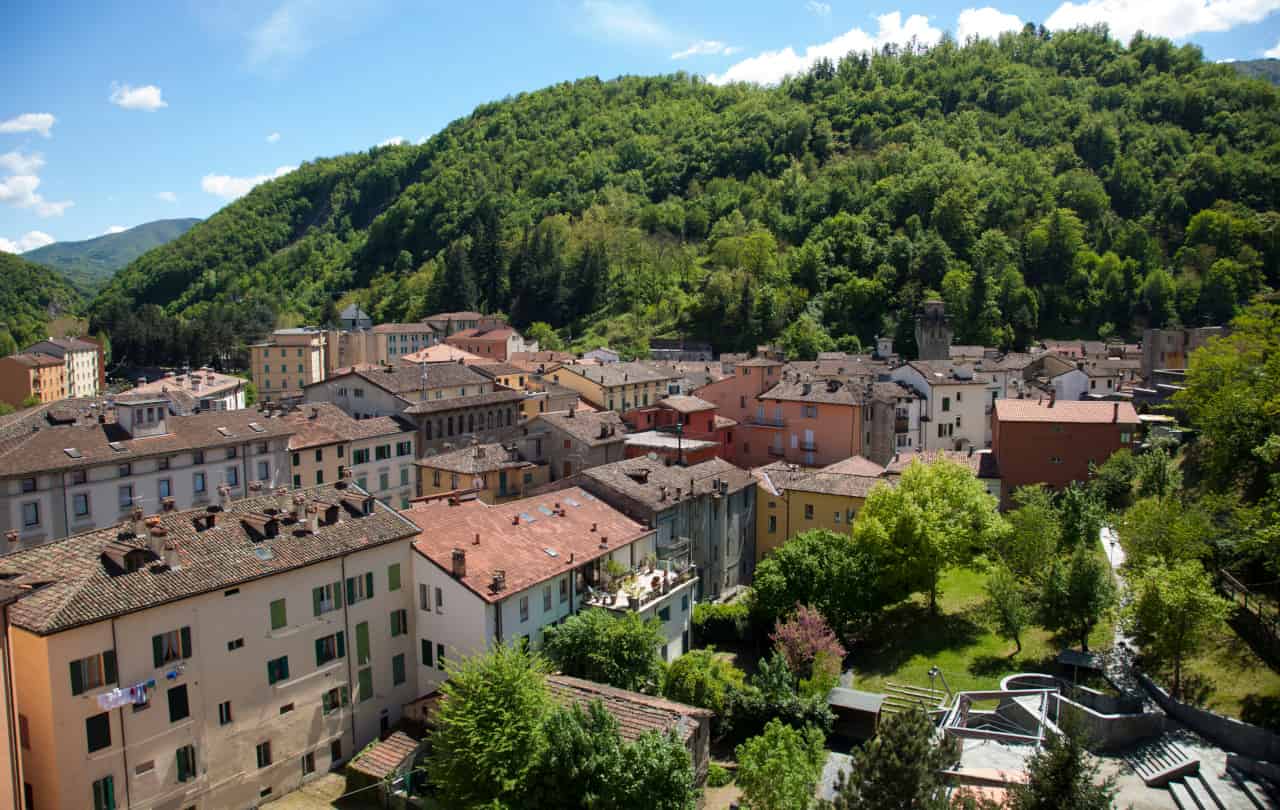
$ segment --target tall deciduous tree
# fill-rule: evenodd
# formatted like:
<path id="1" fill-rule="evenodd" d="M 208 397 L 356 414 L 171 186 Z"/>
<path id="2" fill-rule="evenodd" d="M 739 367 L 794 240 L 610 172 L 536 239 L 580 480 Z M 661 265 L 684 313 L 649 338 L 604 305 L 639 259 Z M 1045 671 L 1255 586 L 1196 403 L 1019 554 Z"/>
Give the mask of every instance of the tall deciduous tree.
<path id="1" fill-rule="evenodd" d="M 739 764 L 737 779 L 746 807 L 750 810 L 807 810 L 812 804 L 816 782 L 822 773 L 825 757 L 823 733 L 811 727 L 799 730 L 773 719 L 766 726 L 763 734 L 748 740 L 738 746 L 735 753 Z"/>
<path id="2" fill-rule="evenodd" d="M 1175 563 L 1156 563 L 1143 570 L 1133 581 L 1134 598 L 1127 611 L 1127 618 L 1144 653 L 1171 665 L 1173 678 L 1172 689 L 1175 697 L 1181 696 L 1184 661 L 1211 640 L 1213 633 L 1221 627 L 1231 610 L 1231 603 L 1216 593 L 1210 576 L 1197 560 L 1185 560 Z"/>
<path id="3" fill-rule="evenodd" d="M 658 650 L 663 641 L 657 619 L 646 620 L 634 612 L 627 612 L 618 618 L 605 610 L 591 609 L 572 616 L 559 626 L 545 628 L 543 652 L 567 675 L 584 678 L 626 689 L 637 690 L 659 681 L 661 667 Z"/>
<path id="4" fill-rule="evenodd" d="M 788 614 L 799 604 L 811 605 L 819 610 L 838 634 L 847 633 L 848 625 L 864 618 L 883 604 L 875 561 L 855 544 L 850 535 L 822 530 L 813 530 L 797 535 L 759 563 L 754 576 L 754 591 L 757 608 L 770 622 Z"/>
<path id="5" fill-rule="evenodd" d="M 897 486 L 879 485 L 870 493 L 854 527 L 854 540 L 878 561 L 887 592 L 901 594 L 922 591 L 928 595 L 931 613 L 937 611 L 938 582 L 946 567 L 968 563 L 975 548 L 988 548 L 1005 529 L 1004 522 L 996 511 L 997 501 L 966 466 L 941 458 L 927 463 L 915 462 L 904 471 Z"/>
<path id="6" fill-rule="evenodd" d="M 1051 493 L 1043 487 L 1038 485 L 1019 488 L 1012 498 L 1017 507 L 1006 514 L 1009 531 L 990 548 L 989 554 L 999 559 L 1019 580 L 1029 583 L 1042 583 L 1043 574 L 1059 548 L 1062 532 L 1061 518 Z"/>
<path id="7" fill-rule="evenodd" d="M 1015 643 L 1015 655 L 1022 652 L 1021 636 L 1030 622 L 1032 611 L 1019 581 L 1009 569 L 1000 565 L 990 575 L 985 586 L 988 598 L 990 612 L 999 633 Z"/>
<path id="8" fill-rule="evenodd" d="M 1214 535 L 1216 528 L 1209 515 L 1193 503 L 1185 503 L 1177 496 L 1151 497 L 1140 500 L 1123 513 L 1117 523 L 1117 533 L 1125 551 L 1127 564 L 1132 567 L 1141 568 L 1157 562 L 1172 563 L 1203 557 L 1210 549 L 1206 541 Z"/>
<path id="9" fill-rule="evenodd" d="M 1061 560 L 1055 561 L 1046 578 L 1040 605 L 1040 622 L 1048 629 L 1066 632 L 1080 643 L 1082 650 L 1088 651 L 1088 637 L 1094 628 L 1114 606 L 1116 599 L 1114 581 L 1108 565 L 1100 556 L 1099 549 L 1078 547 L 1065 563 Z"/>

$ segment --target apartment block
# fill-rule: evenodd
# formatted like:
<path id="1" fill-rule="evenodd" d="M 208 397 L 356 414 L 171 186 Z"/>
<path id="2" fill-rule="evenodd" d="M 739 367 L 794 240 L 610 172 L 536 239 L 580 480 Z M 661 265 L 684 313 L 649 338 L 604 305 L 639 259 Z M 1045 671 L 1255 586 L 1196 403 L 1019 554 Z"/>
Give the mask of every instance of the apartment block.
<path id="1" fill-rule="evenodd" d="M 48 338 L 25 348 L 23 352 L 50 355 L 63 360 L 66 372 L 66 397 L 92 397 L 98 395 L 102 389 L 104 360 L 102 348 L 95 341 L 79 338 Z"/>
<path id="2" fill-rule="evenodd" d="M 478 500 L 437 499 L 419 502 L 403 513 L 423 530 L 414 543 L 413 579 L 418 589 L 416 627 L 421 689 L 425 693 L 445 682 L 447 660 L 473 655 L 495 645 L 526 644 L 535 649 L 541 646 L 545 629 L 588 607 L 635 613 L 661 622 L 662 656 L 669 661 L 687 650 L 696 578 L 689 566 L 659 559 L 655 530 L 624 515 L 580 487 L 491 506 Z M 605 565 L 610 560 L 628 572 L 624 577 L 612 576 Z"/>
<path id="3" fill-rule="evenodd" d="M 516 446 L 493 443 L 476 445 L 449 452 L 430 455 L 417 462 L 419 495 L 426 496 L 468 491 L 485 503 L 497 503 L 522 497 L 527 491 L 548 482 L 550 469 L 547 464 L 522 459 Z"/>
<path id="4" fill-rule="evenodd" d="M 1215 326 L 1213 327 L 1153 329 L 1146 329 L 1143 335 L 1140 373 L 1143 381 L 1150 381 L 1155 370 L 1182 370 L 1188 367 L 1190 353 L 1208 343 L 1211 338 L 1225 336 L 1229 331 L 1227 327 Z"/>
<path id="5" fill-rule="evenodd" d="M 51 355 L 38 353 L 21 353 L 0 358 L 0 401 L 16 407 L 20 406 L 29 398 L 35 397 L 41 403 L 48 403 L 67 397 L 67 385 L 65 360 Z"/>
<path id="6" fill-rule="evenodd" d="M 669 394 L 668 385 L 679 379 L 680 375 L 655 365 L 637 362 L 621 362 L 605 365 L 565 365 L 549 374 L 553 382 L 573 390 L 585 401 L 598 409 L 625 412 L 635 408 L 646 407 Z"/>
<path id="7" fill-rule="evenodd" d="M 281 476 L 280 485 L 291 483 L 293 488 L 304 488 L 327 483 L 332 484 L 349 477 L 358 486 L 391 507 L 405 508 L 416 493 L 416 477 L 413 465 L 416 454 L 417 431 L 414 425 L 402 417 L 390 416 L 356 420 L 331 403 L 317 403 L 303 406 L 284 417 L 296 430 L 289 442 L 290 462 L 287 479 Z"/>
<path id="8" fill-rule="evenodd" d="M 436 344 L 439 340 L 436 331 L 425 323 L 400 323 L 380 324 L 371 328 L 370 332 L 374 342 L 373 357 L 365 362 L 385 362 L 396 363 L 402 357 L 413 354 Z"/>
<path id="9" fill-rule="evenodd" d="M 337 767 L 395 722 L 418 688 L 412 663 L 415 615 L 411 609 L 410 542 L 418 528 L 356 488 L 338 485 L 229 502 L 220 508 L 163 514 L 83 534 L 0 558 L 0 576 L 30 591 L 10 608 L 9 642 L 22 667 L 14 672 L 26 807 L 73 810 L 92 807 L 216 808 L 257 806 Z"/>
<path id="10" fill-rule="evenodd" d="M 509 326 L 502 324 L 498 325 L 469 328 L 448 334 L 443 340 L 449 345 L 486 359 L 491 362 L 504 362 L 516 352 L 538 352 L 538 341 L 529 341 Z"/>
<path id="11" fill-rule="evenodd" d="M 523 457 L 532 461 L 548 463 L 550 480 L 568 478 L 586 469 L 625 459 L 626 426 L 619 415 L 612 411 L 595 412 L 570 409 L 539 414 L 522 428 L 520 441 L 523 449 Z"/>
<path id="12" fill-rule="evenodd" d="M 808 469 L 781 460 L 752 471 L 759 484 L 756 495 L 757 511 L 756 561 L 758 561 L 796 535 L 809 530 L 822 529 L 840 533 L 850 532 L 855 518 L 873 488 L 884 483 L 882 466 L 863 457 L 855 456 L 819 469 Z"/>
<path id="13" fill-rule="evenodd" d="M 777 385 L 782 379 L 784 364 L 778 361 L 762 358 L 754 358 L 733 362 L 730 376 L 694 390 L 694 395 L 715 404 L 720 414 L 737 422 L 745 428 L 750 425 L 758 414 L 757 399 L 761 394 Z M 758 440 L 752 441 L 745 430 L 739 432 L 737 438 L 736 459 L 754 458 L 765 451 Z"/>
<path id="14" fill-rule="evenodd" d="M 891 378 L 913 389 L 923 401 L 920 419 L 921 431 L 915 442 L 916 450 L 964 449 L 969 446 L 986 447 L 990 439 L 990 408 L 999 395 L 991 378 L 974 372 L 971 366 L 943 361 L 911 361 L 891 371 Z"/>
<path id="15" fill-rule="evenodd" d="M 632 410 L 622 416 L 632 429 L 638 431 L 627 436 L 627 457 L 655 452 L 670 463 L 695 464 L 713 457 L 734 461 L 734 428 L 738 427 L 735 420 L 720 415 L 716 404 L 692 395 L 672 395 L 659 400 L 653 406 Z"/>
<path id="16" fill-rule="evenodd" d="M 295 428 L 286 421 L 255 410 L 198 413 L 190 416 L 173 416 L 164 398 L 138 394 L 119 396 L 111 408 L 94 409 L 98 413 L 73 424 L 55 424 L 45 418 L 32 421 L 27 430 L 6 442 L 0 454 L 0 527 L 18 532 L 18 543 L 25 548 L 72 534 L 113 525 L 128 517 L 136 505 L 150 512 L 189 508 L 216 502 L 220 486 L 237 498 L 246 495 L 254 485 L 267 486 L 282 478 L 287 467 L 287 443 Z"/>
<path id="17" fill-rule="evenodd" d="M 121 393 L 129 395 L 146 395 L 161 396 L 168 400 L 171 413 L 178 415 L 187 415 L 201 411 L 222 411 L 243 409 L 245 405 L 245 390 L 247 383 L 243 378 L 219 373 L 205 366 L 199 369 L 167 374 L 154 380 L 139 379 L 135 387 Z"/>
<path id="18" fill-rule="evenodd" d="M 325 330 L 311 328 L 277 329 L 268 341 L 250 346 L 250 371 L 260 399 L 267 401 L 300 397 L 306 386 L 322 381 L 326 378 L 326 355 L 327 339 Z"/>

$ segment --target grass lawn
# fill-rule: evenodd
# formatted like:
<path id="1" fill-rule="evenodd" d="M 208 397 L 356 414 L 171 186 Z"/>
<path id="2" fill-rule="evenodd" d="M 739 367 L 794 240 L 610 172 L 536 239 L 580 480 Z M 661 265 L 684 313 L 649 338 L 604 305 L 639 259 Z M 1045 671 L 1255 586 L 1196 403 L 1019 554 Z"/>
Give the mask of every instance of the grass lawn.
<path id="1" fill-rule="evenodd" d="M 1207 709 L 1280 730 L 1280 676 L 1247 640 L 1247 627 L 1233 621 L 1210 648 L 1183 665 L 1187 699 Z M 1166 687 L 1172 681 L 1169 673 L 1158 670 Z"/>
<path id="2" fill-rule="evenodd" d="M 855 689 L 883 692 L 886 682 L 929 687 L 928 670 L 938 665 L 953 691 L 998 688 L 1002 676 L 1028 670 L 1057 672 L 1053 659 L 1061 649 L 1074 645 L 1074 641 L 1056 636 L 1036 626 L 1024 633 L 1022 653 L 1013 657 L 1015 645 L 993 633 L 982 615 L 986 571 L 956 567 L 943 573 L 938 616 L 929 616 L 926 595 L 918 594 L 908 601 L 884 610 L 865 641 L 853 649 L 851 655 Z M 1094 630 L 1090 640 L 1091 651 L 1107 649 L 1113 640 L 1113 623 L 1109 620 Z"/>

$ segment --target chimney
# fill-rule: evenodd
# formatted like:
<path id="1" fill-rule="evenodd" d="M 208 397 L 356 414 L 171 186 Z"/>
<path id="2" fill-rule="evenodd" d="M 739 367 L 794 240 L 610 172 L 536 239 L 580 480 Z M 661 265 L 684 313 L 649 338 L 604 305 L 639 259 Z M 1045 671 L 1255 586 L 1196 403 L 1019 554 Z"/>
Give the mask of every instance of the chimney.
<path id="1" fill-rule="evenodd" d="M 811 394 L 811 384 L 807 382 L 802 384 L 802 394 L 807 395 Z"/>
<path id="2" fill-rule="evenodd" d="M 12 529 L 6 532 L 6 539 L 11 546 L 17 543 L 19 539 L 19 531 Z"/>
<path id="3" fill-rule="evenodd" d="M 1112 422 L 1114 423 L 1118 422 L 1119 403 L 1115 402 L 1113 405 L 1113 411 Z"/>
<path id="4" fill-rule="evenodd" d="M 499 592 L 505 589 L 505 571 L 500 569 L 493 572 L 490 588 L 494 592 Z"/>
<path id="5" fill-rule="evenodd" d="M 181 563 L 178 554 L 178 543 L 174 540 L 168 540 L 163 545 L 163 556 L 166 567 L 171 571 L 177 571 L 181 569 Z"/>
<path id="6" fill-rule="evenodd" d="M 460 548 L 453 548 L 451 558 L 451 573 L 457 579 L 465 578 L 466 574 L 466 553 L 464 549 Z"/>
<path id="7" fill-rule="evenodd" d="M 666 501 L 668 491 L 666 486 L 660 486 L 660 494 L 659 501 Z"/>
<path id="8" fill-rule="evenodd" d="M 174 498 L 170 496 L 163 499 L 162 502 L 162 511 L 166 513 L 175 511 L 176 507 L 176 502 Z"/>
<path id="9" fill-rule="evenodd" d="M 320 521 L 319 514 L 319 507 L 314 503 L 307 503 L 305 510 L 307 526 L 307 531 L 313 535 L 318 533 Z"/>
<path id="10" fill-rule="evenodd" d="M 675 493 L 674 498 L 677 502 L 680 500 L 682 493 L 682 487 L 675 487 Z"/>
<path id="11" fill-rule="evenodd" d="M 512 525 L 516 526 L 520 525 L 520 518 L 519 514 L 514 514 L 512 521 Z"/>
<path id="12" fill-rule="evenodd" d="M 149 529 L 148 538 L 148 548 L 159 557 L 162 553 L 168 533 L 166 529 L 162 526 L 155 526 Z"/>
<path id="13" fill-rule="evenodd" d="M 591 526 L 591 532 L 594 532 L 593 533 L 598 531 L 598 524 L 594 521 Z"/>
<path id="14" fill-rule="evenodd" d="M 295 519 L 301 519 L 304 513 L 307 498 L 303 493 L 299 492 L 293 495 L 292 500 L 292 506 L 291 513 Z"/>
<path id="15" fill-rule="evenodd" d="M 1056 400 L 1056 388 L 1051 388 L 1049 392 L 1049 396 L 1048 407 L 1053 408 Z"/>
<path id="16" fill-rule="evenodd" d="M 480 533 L 474 533 L 473 545 L 480 545 Z"/>
<path id="17" fill-rule="evenodd" d="M 221 484 L 218 488 L 219 495 L 221 496 L 221 505 L 223 510 L 225 511 L 230 509 L 232 501 L 231 494 L 231 487 L 226 484 Z"/>
<path id="18" fill-rule="evenodd" d="M 348 488 L 353 477 L 353 473 L 351 469 L 345 468 L 342 472 L 341 479 L 334 486 L 339 489 L 344 489 Z"/>
<path id="19" fill-rule="evenodd" d="M 481 445 L 477 445 L 475 448 L 475 457 L 479 459 L 485 457 L 485 448 Z"/>
<path id="20" fill-rule="evenodd" d="M 275 489 L 276 501 L 276 509 L 277 515 L 282 515 L 288 511 L 290 502 L 288 489 L 282 486 Z"/>
<path id="21" fill-rule="evenodd" d="M 146 530 L 143 509 L 139 506 L 134 506 L 131 510 L 131 531 L 135 538 L 144 538 Z"/>

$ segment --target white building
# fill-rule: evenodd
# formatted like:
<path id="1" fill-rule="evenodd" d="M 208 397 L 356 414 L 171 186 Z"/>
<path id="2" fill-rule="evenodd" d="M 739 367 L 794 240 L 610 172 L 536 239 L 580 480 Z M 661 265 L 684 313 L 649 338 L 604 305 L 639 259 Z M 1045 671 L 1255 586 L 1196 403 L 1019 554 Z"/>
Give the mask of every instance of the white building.
<path id="1" fill-rule="evenodd" d="M 535 649 L 542 645 L 544 629 L 589 606 L 621 611 L 634 610 L 646 618 L 655 617 L 662 623 L 663 657 L 670 661 L 687 650 L 696 580 L 691 571 L 656 562 L 656 532 L 618 512 L 580 488 L 570 488 L 541 496 L 489 506 L 479 501 L 434 500 L 420 501 L 403 513 L 423 530 L 414 544 L 413 578 L 418 590 L 417 618 L 419 685 L 425 694 L 445 681 L 444 660 L 478 653 L 495 644 L 526 643 Z M 630 572 L 625 584 L 610 578 L 605 569 L 608 559 Z"/>
<path id="2" fill-rule="evenodd" d="M 136 505 L 149 513 L 202 506 L 217 501 L 219 485 L 226 485 L 233 497 L 245 497 L 253 484 L 285 483 L 288 467 L 287 442 L 294 429 L 289 423 L 253 410 L 199 413 L 191 416 L 171 416 L 166 398 L 131 394 L 117 398 L 114 409 L 106 409 L 84 424 L 57 425 L 39 421 L 0 446 L 0 529 L 18 531 L 20 547 L 28 547 L 84 531 L 113 525 L 128 517 Z"/>
<path id="3" fill-rule="evenodd" d="M 162 396 L 169 400 L 171 413 L 186 415 L 201 411 L 226 411 L 243 409 L 245 405 L 245 389 L 247 381 L 242 378 L 219 373 L 205 367 L 197 370 L 175 373 L 171 372 L 151 382 L 140 379 L 135 387 L 123 393 L 129 395 L 141 395 Z"/>
<path id="4" fill-rule="evenodd" d="M 48 338 L 26 348 L 23 352 L 37 352 L 64 359 L 66 370 L 66 397 L 94 397 L 100 392 L 101 374 L 101 350 L 97 344 L 85 340 L 73 338 Z"/>
<path id="5" fill-rule="evenodd" d="M 891 372 L 891 378 L 909 386 L 923 399 L 921 419 L 921 440 L 915 450 L 949 450 L 985 447 L 990 439 L 990 415 L 992 381 L 988 377 L 974 373 L 971 367 L 943 361 L 913 361 L 896 368 Z"/>

